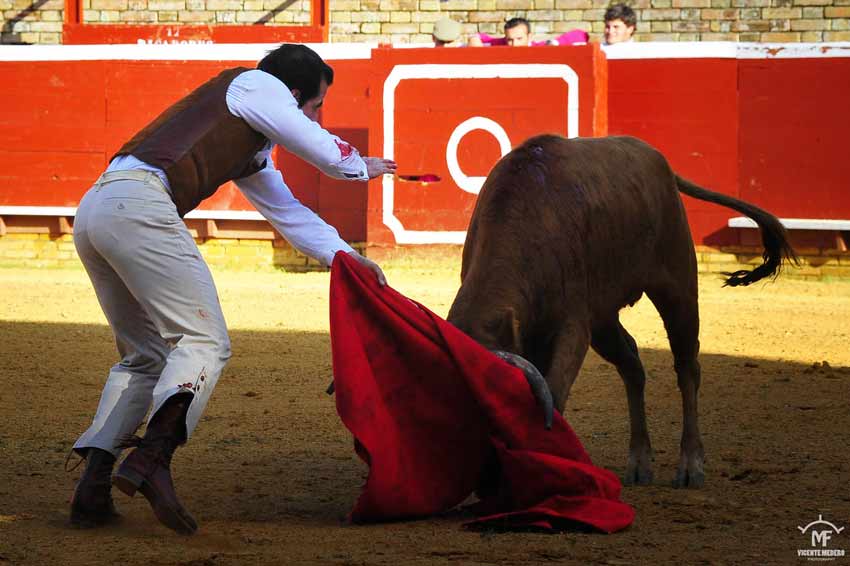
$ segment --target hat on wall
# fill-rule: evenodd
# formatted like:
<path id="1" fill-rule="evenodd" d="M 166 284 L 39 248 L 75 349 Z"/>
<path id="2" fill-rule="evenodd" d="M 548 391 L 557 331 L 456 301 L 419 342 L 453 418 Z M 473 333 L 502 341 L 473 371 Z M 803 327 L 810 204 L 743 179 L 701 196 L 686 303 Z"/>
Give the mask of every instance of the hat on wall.
<path id="1" fill-rule="evenodd" d="M 449 18 L 443 18 L 435 23 L 433 31 L 433 37 L 439 41 L 450 42 L 457 40 L 460 37 L 462 25 L 458 22 Z"/>

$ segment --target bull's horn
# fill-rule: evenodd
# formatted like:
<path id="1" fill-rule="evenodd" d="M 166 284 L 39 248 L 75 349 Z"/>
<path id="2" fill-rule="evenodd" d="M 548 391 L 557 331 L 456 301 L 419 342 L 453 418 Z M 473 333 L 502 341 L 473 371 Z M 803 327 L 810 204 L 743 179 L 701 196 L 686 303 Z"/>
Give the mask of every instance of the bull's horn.
<path id="1" fill-rule="evenodd" d="M 543 406 L 545 426 L 547 430 L 551 429 L 553 419 L 554 405 L 551 392 L 544 378 L 536 367 L 531 363 L 522 357 L 516 354 L 503 351 L 493 350 L 492 352 L 511 365 L 521 369 L 527 381 L 538 404 Z"/>

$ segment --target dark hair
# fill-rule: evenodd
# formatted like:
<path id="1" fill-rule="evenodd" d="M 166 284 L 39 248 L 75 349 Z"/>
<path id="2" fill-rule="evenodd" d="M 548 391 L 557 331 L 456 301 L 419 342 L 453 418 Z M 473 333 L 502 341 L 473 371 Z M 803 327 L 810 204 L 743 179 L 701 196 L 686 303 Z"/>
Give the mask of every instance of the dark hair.
<path id="1" fill-rule="evenodd" d="M 298 44 L 283 44 L 270 52 L 258 63 L 257 68 L 274 76 L 286 85 L 289 90 L 298 89 L 300 93 L 299 108 L 305 103 L 318 95 L 322 77 L 329 86 L 333 83 L 333 69 L 314 51 L 308 47 Z"/>
<path id="2" fill-rule="evenodd" d="M 506 21 L 504 25 L 504 30 L 512 29 L 520 25 L 525 25 L 526 31 L 530 33 L 531 29 L 529 21 L 527 19 L 520 17 L 515 17 Z"/>
<path id="3" fill-rule="evenodd" d="M 637 21 L 637 17 L 635 11 L 630 7 L 624 4 L 616 4 L 609 7 L 604 14 L 604 21 L 607 22 L 619 19 L 628 27 L 636 27 Z"/>

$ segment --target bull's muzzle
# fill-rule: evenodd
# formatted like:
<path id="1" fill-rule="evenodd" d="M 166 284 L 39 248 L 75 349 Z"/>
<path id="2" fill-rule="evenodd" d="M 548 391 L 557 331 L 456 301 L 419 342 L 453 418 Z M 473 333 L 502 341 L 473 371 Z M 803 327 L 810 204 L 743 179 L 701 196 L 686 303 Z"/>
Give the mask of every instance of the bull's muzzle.
<path id="1" fill-rule="evenodd" d="M 538 404 L 543 406 L 545 427 L 548 431 L 552 427 L 554 407 L 553 398 L 551 392 L 545 379 L 536 367 L 527 360 L 516 354 L 504 351 L 492 350 L 493 353 L 511 365 L 520 369 L 523 373 Z"/>

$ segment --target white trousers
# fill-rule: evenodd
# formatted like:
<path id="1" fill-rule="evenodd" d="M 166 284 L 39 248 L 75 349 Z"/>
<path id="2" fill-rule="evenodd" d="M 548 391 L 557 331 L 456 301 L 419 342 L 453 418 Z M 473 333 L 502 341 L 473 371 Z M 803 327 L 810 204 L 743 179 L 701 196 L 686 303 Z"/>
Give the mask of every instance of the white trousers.
<path id="1" fill-rule="evenodd" d="M 74 224 L 74 240 L 79 256 L 87 271 L 102 309 L 112 330 L 121 360 L 110 369 L 92 424 L 75 443 L 75 450 L 94 447 L 118 454 L 117 441 L 138 429 L 150 409 L 152 417 L 166 400 L 177 393 L 190 392 L 194 395 L 186 417 L 186 434 L 192 434 L 231 352 L 225 321 L 211 274 L 169 195 L 155 174 L 142 171 L 117 171 L 103 174 L 80 202 Z"/>

